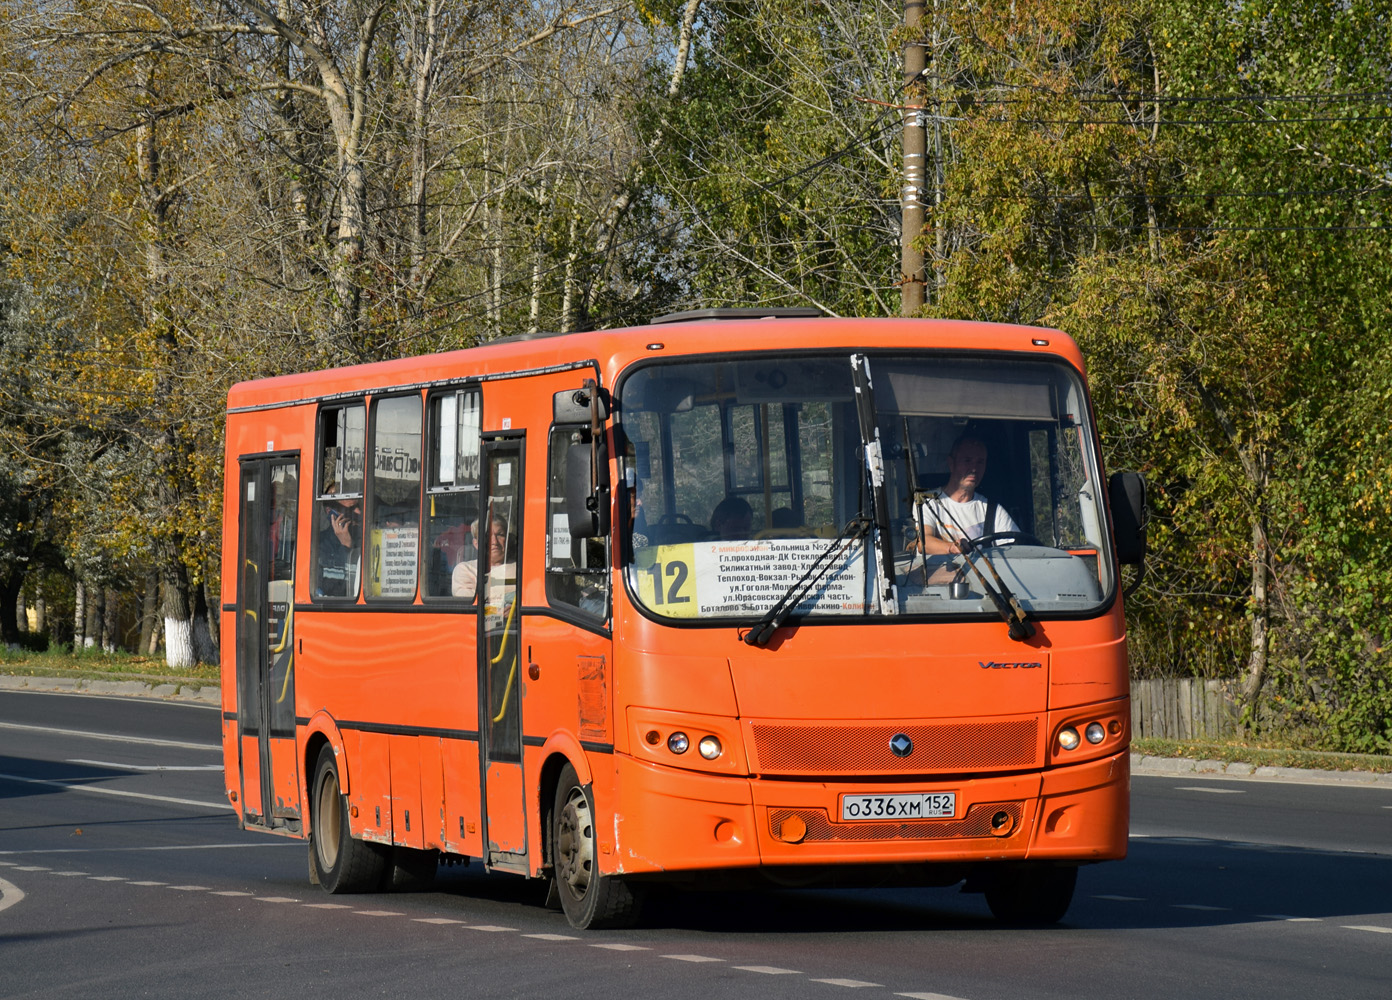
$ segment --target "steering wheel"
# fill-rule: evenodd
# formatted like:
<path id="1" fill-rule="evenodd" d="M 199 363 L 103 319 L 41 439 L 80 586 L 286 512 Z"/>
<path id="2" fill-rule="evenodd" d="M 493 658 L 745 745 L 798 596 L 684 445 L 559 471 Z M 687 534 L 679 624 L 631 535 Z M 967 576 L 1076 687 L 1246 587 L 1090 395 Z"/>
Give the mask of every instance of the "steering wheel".
<path id="1" fill-rule="evenodd" d="M 972 549 L 987 547 L 998 545 L 1017 544 L 1037 546 L 1043 546 L 1042 542 L 1033 535 L 1020 531 L 1004 531 L 988 533 L 970 540 Z"/>
<path id="2" fill-rule="evenodd" d="M 658 520 L 657 524 L 662 525 L 682 523 L 687 524 L 692 524 L 694 523 L 690 517 L 684 514 L 678 513 L 663 514 Z"/>

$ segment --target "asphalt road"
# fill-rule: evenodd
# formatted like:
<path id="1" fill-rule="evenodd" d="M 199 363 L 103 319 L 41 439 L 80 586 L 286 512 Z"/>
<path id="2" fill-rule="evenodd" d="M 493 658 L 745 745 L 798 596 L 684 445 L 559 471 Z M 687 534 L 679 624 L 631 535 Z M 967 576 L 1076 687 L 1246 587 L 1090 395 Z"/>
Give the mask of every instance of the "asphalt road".
<path id="1" fill-rule="evenodd" d="M 0 691 L 0 996 L 65 998 L 313 996 L 734 998 L 830 997 L 993 998 L 1379 998 L 1392 994 L 1392 787 L 1137 774 L 1133 781 L 1132 853 L 1126 861 L 1083 868 L 1075 901 L 1063 924 L 1045 929 L 1005 928 L 992 920 L 982 898 L 946 889 L 817 890 L 665 895 L 641 929 L 583 934 L 541 905 L 535 886 L 515 877 L 486 875 L 476 866 L 445 870 L 431 893 L 332 897 L 307 883 L 305 844 L 239 832 L 222 795 L 215 708 L 158 701 Z"/>

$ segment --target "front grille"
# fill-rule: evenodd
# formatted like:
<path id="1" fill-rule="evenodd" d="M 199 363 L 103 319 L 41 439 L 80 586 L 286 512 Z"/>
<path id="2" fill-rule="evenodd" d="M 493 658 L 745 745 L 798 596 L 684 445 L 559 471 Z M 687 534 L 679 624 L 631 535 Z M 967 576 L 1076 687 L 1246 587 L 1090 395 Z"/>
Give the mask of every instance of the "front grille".
<path id="1" fill-rule="evenodd" d="M 754 771 L 767 775 L 874 775 L 982 772 L 1042 766 L 1038 716 L 1003 721 L 893 725 L 883 724 L 751 724 Z M 890 740 L 902 732 L 913 741 L 912 753 L 902 758 L 890 751 Z"/>
<path id="2" fill-rule="evenodd" d="M 920 820 L 908 822 L 885 821 L 841 823 L 831 823 L 825 808 L 771 808 L 768 814 L 770 835 L 776 840 L 782 840 L 782 824 L 793 816 L 799 819 L 806 825 L 806 833 L 798 842 L 918 840 L 930 840 L 954 838 L 993 838 L 992 818 L 1002 811 L 1010 816 L 1009 829 L 1018 829 L 1023 811 L 1022 804 L 1018 802 L 980 803 L 971 806 L 960 820 Z"/>

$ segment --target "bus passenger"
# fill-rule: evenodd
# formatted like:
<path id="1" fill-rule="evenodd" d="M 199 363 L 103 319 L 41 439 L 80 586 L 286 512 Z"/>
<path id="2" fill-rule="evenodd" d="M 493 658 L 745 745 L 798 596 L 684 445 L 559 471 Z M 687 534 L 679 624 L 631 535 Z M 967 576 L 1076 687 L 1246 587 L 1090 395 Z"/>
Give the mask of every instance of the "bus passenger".
<path id="1" fill-rule="evenodd" d="M 485 571 L 489 576 L 490 590 L 496 591 L 516 585 L 516 564 L 509 560 L 508 545 L 508 534 L 506 522 L 501 516 L 493 516 L 490 521 Z M 452 573 L 451 586 L 451 596 L 473 600 L 477 590 L 477 570 L 474 561 L 466 560 L 456 565 Z M 498 603 L 489 594 L 489 604 Z"/>
<path id="2" fill-rule="evenodd" d="M 361 500 L 345 499 L 327 505 L 328 526 L 319 533 L 317 555 L 320 579 L 318 591 L 319 596 L 348 597 L 356 595 L 361 548 Z"/>
<path id="3" fill-rule="evenodd" d="M 710 525 L 712 533 L 720 540 L 749 539 L 752 529 L 753 512 L 748 502 L 741 497 L 732 495 L 722 500 L 715 508 L 711 516 Z"/>
<path id="4" fill-rule="evenodd" d="M 915 513 L 916 526 L 922 524 L 925 537 L 914 549 L 930 555 L 959 555 L 970 546 L 970 540 L 991 533 L 1018 532 L 1018 527 L 1005 509 L 989 501 L 977 488 L 985 474 L 987 462 L 987 447 L 980 438 L 968 432 L 960 436 L 951 448 L 948 461 L 949 479 L 943 488 L 930 494 Z M 994 523 L 989 527 L 985 526 L 989 515 Z"/>

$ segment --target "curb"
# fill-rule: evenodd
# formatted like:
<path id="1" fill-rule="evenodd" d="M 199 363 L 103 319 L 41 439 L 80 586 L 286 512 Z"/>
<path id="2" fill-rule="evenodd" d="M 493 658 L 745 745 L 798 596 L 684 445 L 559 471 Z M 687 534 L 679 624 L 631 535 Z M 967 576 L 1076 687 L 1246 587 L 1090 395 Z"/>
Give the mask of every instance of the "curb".
<path id="1" fill-rule="evenodd" d="M 221 701 L 219 685 L 196 686 L 177 683 L 155 683 L 136 681 L 117 681 L 0 675 L 0 690 L 21 690 L 135 697 L 148 697 L 213 705 L 219 705 Z"/>
<path id="2" fill-rule="evenodd" d="M 1363 771 L 1336 771 L 1223 762 L 1216 760 L 1200 760 L 1147 756 L 1132 753 L 1130 758 L 1132 773 L 1153 776 L 1193 776 L 1209 778 L 1231 778 L 1276 781 L 1298 781 L 1311 783 L 1349 785 L 1392 789 L 1392 774 Z"/>

